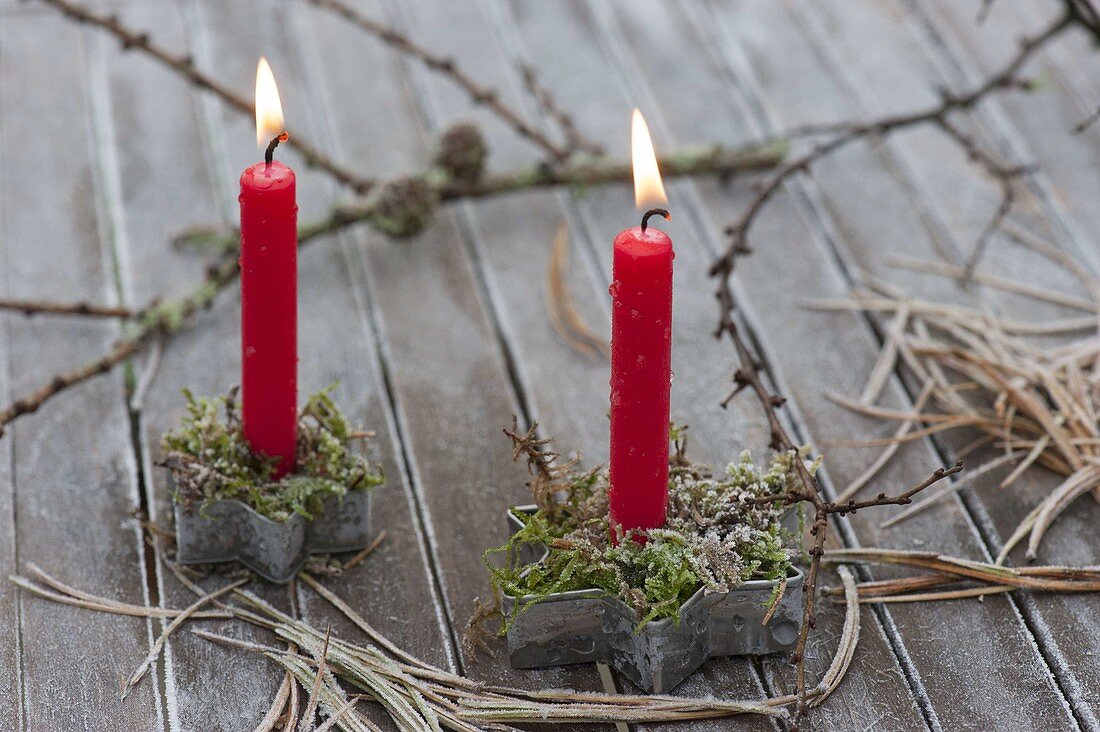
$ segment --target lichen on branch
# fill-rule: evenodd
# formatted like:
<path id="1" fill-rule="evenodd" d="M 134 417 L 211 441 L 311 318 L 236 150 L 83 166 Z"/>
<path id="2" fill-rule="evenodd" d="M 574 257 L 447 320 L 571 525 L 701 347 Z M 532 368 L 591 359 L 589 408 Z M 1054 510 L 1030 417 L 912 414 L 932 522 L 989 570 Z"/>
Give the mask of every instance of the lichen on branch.
<path id="1" fill-rule="evenodd" d="M 212 399 L 196 397 L 186 389 L 187 413 L 178 429 L 165 435 L 161 443 L 166 454 L 161 464 L 169 470 L 173 478 L 173 498 L 179 505 L 200 510 L 219 500 L 239 500 L 265 517 L 284 522 L 296 514 L 310 520 L 319 513 L 326 498 L 341 498 L 352 490 L 366 490 L 382 484 L 384 477 L 381 467 L 370 462 L 362 453 L 362 440 L 352 431 L 346 418 L 332 399 L 330 388 L 310 396 L 300 413 L 295 470 L 278 481 L 272 479 L 277 460 L 253 452 L 244 437 L 235 390 L 225 396 Z"/>

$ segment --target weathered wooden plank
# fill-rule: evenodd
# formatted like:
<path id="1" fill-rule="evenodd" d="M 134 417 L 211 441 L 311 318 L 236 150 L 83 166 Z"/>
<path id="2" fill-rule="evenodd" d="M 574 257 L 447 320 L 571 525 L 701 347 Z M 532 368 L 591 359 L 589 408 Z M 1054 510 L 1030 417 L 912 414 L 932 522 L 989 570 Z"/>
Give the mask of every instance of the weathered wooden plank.
<path id="1" fill-rule="evenodd" d="M 730 142 L 744 139 L 746 128 L 726 115 L 710 115 L 714 108 L 704 70 L 679 57 L 673 65 L 684 88 L 673 104 L 694 127 L 685 134 L 671 135 L 660 111 L 669 107 L 663 102 L 655 106 L 644 82 L 630 80 L 644 76 L 623 57 L 633 52 L 605 41 L 613 35 L 636 41 L 659 56 L 654 62 L 670 61 L 662 48 L 652 49 L 647 33 L 595 27 L 585 8 L 579 5 L 512 3 L 512 11 L 524 33 L 522 41 L 561 99 L 570 100 L 582 126 L 619 154 L 627 154 L 627 119 L 631 103 L 641 103 L 664 147 L 714 139 Z M 675 184 L 669 188 L 676 211 L 671 225 L 678 243 L 674 398 L 676 417 L 692 422 L 692 449 L 697 457 L 720 464 L 743 446 L 763 447 L 768 442 L 758 409 L 750 399 L 736 401 L 726 413 L 717 404 L 728 384 L 732 356 L 726 344 L 715 342 L 711 336 L 716 313 L 705 271 L 710 255 L 692 209 L 701 204 L 690 186 Z M 606 273 L 609 263 L 609 246 L 599 246 L 625 224 L 623 212 L 630 212 L 629 190 L 607 191 L 588 191 L 580 205 L 582 216 Z M 897 668 L 880 628 L 868 622 L 864 647 L 834 706 L 865 714 L 865 723 L 877 711 L 843 702 L 865 693 L 868 675 L 861 670 L 867 662 L 875 669 Z M 898 711 L 879 715 L 891 717 L 900 728 L 923 728 L 900 674 L 887 681 L 881 705 L 888 710 L 892 702 Z M 661 8 L 642 7 L 638 16 L 653 19 L 653 32 L 668 35 L 667 47 L 695 44 L 689 28 L 670 19 Z M 720 665 L 713 664 L 683 690 L 698 693 L 733 691 L 721 682 Z M 612 75 L 570 73 L 570 69 L 617 68 L 620 73 Z M 816 661 L 827 663 L 829 649 L 815 649 Z M 829 619 L 822 618 L 822 637 L 829 635 Z M 833 725 L 847 729 L 852 717 Z"/>
<path id="2" fill-rule="evenodd" d="M 1097 707 L 1094 691 L 1100 681 L 1100 671 L 1095 662 L 1094 633 L 1083 629 L 1093 626 L 1098 601 L 1090 596 L 1021 596 L 1017 600 L 1060 684 L 1084 725 L 1097 726 Z M 976 483 L 971 507 L 996 551 L 1021 518 L 1061 481 L 1044 470 L 1030 472 L 1008 492 L 997 488 L 997 475 Z M 928 165 L 925 145 L 919 150 L 899 144 L 899 156 L 937 209 L 950 211 L 945 194 L 964 200 L 988 197 L 987 186 L 957 154 L 945 165 Z M 1080 285 L 1052 265 L 1007 243 L 995 244 L 983 262 L 983 269 L 1054 291 L 1080 292 Z M 1044 561 L 1058 563 L 1090 563 L 1095 560 L 1089 547 L 1081 539 L 1095 523 L 1099 508 L 1091 501 L 1082 500 L 1062 517 L 1043 545 Z M 1079 229 L 1083 216 L 1074 221 L 1059 217 L 1059 210 L 1075 213 L 1061 206 L 1039 179 L 1014 216 L 1022 225 L 1046 237 L 1058 239 L 1071 254 L 1081 257 L 1071 232 Z M 1034 318 L 1065 317 L 1068 312 L 989 290 L 962 291 L 941 279 L 920 292 L 942 298 L 978 300 L 1015 315 Z M 942 66 L 942 46 L 937 45 L 922 59 L 914 39 L 889 37 L 880 7 L 850 7 L 866 24 L 877 23 L 880 30 L 872 34 L 894 48 L 896 74 L 913 73 L 913 68 L 922 62 Z M 1048 126 L 1044 138 L 1059 137 L 1059 146 L 1044 145 L 1042 163 L 1056 183 L 1055 190 L 1071 180 L 1061 177 L 1063 168 L 1076 170 L 1076 161 L 1063 165 L 1063 160 L 1089 158 L 1095 142 L 1065 134 L 1052 135 Z M 968 250 L 974 232 L 984 225 L 994 202 L 953 211 L 950 220 L 952 228 L 964 232 L 956 237 L 961 249 Z M 1057 92 L 1063 85 L 1052 83 L 1049 98 L 1021 99 L 1010 114 L 1012 122 L 1027 117 L 1027 102 L 1045 122 L 1052 123 L 1049 109 L 1072 110 L 1072 102 Z M 997 128 L 996 104 L 990 104 L 980 116 L 991 140 L 1015 140 L 1020 135 Z M 871 100 L 882 100 L 891 87 L 871 73 L 863 87 Z M 948 436 L 941 440 L 947 449 L 959 449 L 966 441 L 966 435 Z M 1029 154 L 1010 147 L 1006 152 L 1018 158 Z M 1011 37 L 1024 32 L 1000 29 Z M 886 105 L 872 101 L 872 109 L 880 110 Z M 846 42 L 834 47 L 852 49 Z M 1071 635 L 1076 639 L 1071 644 L 1064 640 Z M 1023 134 L 1034 134 L 1035 126 Z M 1031 32 L 1041 24 L 1036 20 Z M 853 60 L 858 54 L 848 51 Z"/>
<path id="3" fill-rule="evenodd" d="M 91 129 L 81 31 L 55 16 L 5 17 L 0 48 L 0 99 L 4 99 L 0 147 L 5 249 L 5 289 L 9 295 L 66 299 L 115 300 L 109 244 L 101 236 L 104 221 L 96 203 L 97 173 L 89 150 Z M 62 395 L 40 413 L 24 418 L 6 434 L 17 482 L 14 531 L 19 569 L 32 562 L 84 589 L 129 602 L 146 602 L 140 533 L 127 516 L 138 504 L 137 483 L 120 380 L 114 376 L 95 380 Z M 158 729 L 163 727 L 155 687 L 146 684 L 121 703 L 118 680 L 135 669 L 148 649 L 151 625 L 143 620 L 94 614 L 22 594 L 22 665 L 26 728 L 33 729 L 81 729 L 106 726 L 118 729 Z M 41 384 L 44 375 L 104 352 L 119 332 L 113 324 L 53 319 L 29 320 L 13 316 L 7 320 L 10 391 L 22 394 Z"/>
<path id="4" fill-rule="evenodd" d="M 22 666 L 20 633 L 22 609 L 19 594 L 14 585 L 4 581 L 0 587 L 0 725 L 8 729 L 22 729 L 23 721 L 22 688 Z M 3 538 L 0 544 L 0 576 L 6 577 L 18 571 L 18 538 L 15 525 L 15 489 L 13 465 L 14 448 L 10 438 L 0 451 L 0 534 Z M 5 109 L 0 102 L 0 171 L 5 164 L 4 130 L 5 122 Z M 6 326 L 0 338 L 0 358 L 7 362 L 10 349 Z M 0 377 L 0 391 L 6 399 L 11 398 L 11 385 L 6 370 Z M 6 246 L 10 235 L 4 220 L 0 218 L 0 246 Z M 0 20 L 0 42 L 8 31 L 5 20 Z M 4 190 L 0 187 L 0 211 L 4 210 Z M 3 272 L 5 292 L 10 281 L 5 267 Z M 0 89 L 4 88 L 4 77 L 0 75 Z"/>
<path id="5" fill-rule="evenodd" d="M 1002 620 L 991 614 L 975 628 L 988 644 L 986 649 L 973 648 L 968 659 L 953 658 L 954 665 L 943 673 L 920 675 L 934 702 L 939 694 L 965 702 L 936 703 L 935 710 L 941 721 L 959 714 L 972 721 L 976 718 L 998 719 L 1001 726 L 1030 726 L 1036 717 L 1066 709 L 1042 658 L 1035 653 L 1031 635 L 1014 621 L 1015 609 L 1002 603 L 999 609 L 984 607 L 976 614 L 973 608 L 937 608 L 938 621 L 949 628 L 961 621 L 973 624 L 978 614 L 998 613 Z M 912 179 L 874 160 L 862 149 L 840 155 L 817 169 L 815 180 L 823 182 L 813 190 L 821 195 L 835 233 L 831 239 L 861 267 L 881 273 L 884 251 L 895 245 L 896 236 L 890 236 L 889 222 L 905 227 L 912 221 L 913 230 L 906 229 L 905 250 L 911 254 L 918 241 L 927 256 L 934 256 L 935 246 L 946 247 L 951 241 L 929 241 L 925 228 L 929 211 L 947 217 L 934 220 L 933 234 L 965 235 L 955 220 L 959 206 L 952 210 L 943 199 L 912 199 Z M 717 12 L 741 48 L 757 42 L 747 53 L 757 79 L 767 79 L 767 89 L 782 89 L 791 106 L 776 104 L 765 107 L 782 126 L 797 124 L 812 116 L 819 120 L 851 115 L 850 100 L 846 104 L 844 80 L 852 77 L 849 67 L 830 68 L 828 51 L 836 42 L 841 19 L 834 16 L 821 24 L 828 29 L 829 42 L 807 43 L 827 36 L 807 32 L 797 14 L 786 13 L 768 22 L 768 43 L 792 43 L 811 48 L 814 55 L 799 61 L 795 54 L 765 56 L 767 49 L 758 50 L 760 35 L 748 31 L 734 35 L 734 29 L 747 23 L 745 18 L 722 10 Z M 978 705 L 968 692 L 961 694 L 942 683 L 963 672 L 959 662 L 975 660 L 985 666 L 987 654 L 1010 652 L 1022 657 L 1012 665 L 1019 675 L 992 696 L 1007 699 L 1027 698 L 1045 706 L 1047 711 L 1021 704 L 1006 710 L 1002 705 Z M 867 66 L 882 74 L 884 53 L 896 46 L 885 35 L 891 26 L 885 20 L 865 35 L 859 56 Z M 920 540 L 941 550 L 950 544 L 942 523 L 922 526 L 915 520 L 879 535 Z M 933 157 L 942 150 L 931 140 L 920 138 L 921 146 L 911 148 L 913 158 L 920 157 L 927 167 L 948 168 L 954 163 L 949 156 Z M 958 543 L 955 550 L 970 553 L 983 550 L 973 535 Z M 906 614 L 897 609 L 892 614 L 901 627 Z M 873 208 L 866 205 L 870 192 L 875 196 Z M 907 642 L 916 663 L 923 661 Z M 1032 694 L 1020 695 L 1027 684 L 1034 690 Z M 989 630 L 1000 630 L 994 644 Z M 926 179 L 919 190 L 925 191 L 930 187 Z M 918 279 L 907 276 L 907 284 L 915 284 Z M 858 240 L 860 255 L 853 254 Z M 743 64 L 737 68 L 743 73 L 748 71 Z"/>

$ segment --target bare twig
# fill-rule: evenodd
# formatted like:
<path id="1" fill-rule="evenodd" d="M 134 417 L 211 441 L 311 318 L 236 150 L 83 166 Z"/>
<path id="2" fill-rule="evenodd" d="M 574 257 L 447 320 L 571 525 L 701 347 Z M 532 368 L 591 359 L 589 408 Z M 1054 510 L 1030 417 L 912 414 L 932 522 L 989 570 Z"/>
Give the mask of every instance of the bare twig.
<path id="1" fill-rule="evenodd" d="M 327 668 L 329 647 L 331 635 L 331 625 L 326 631 L 320 653 L 316 655 L 317 667 L 315 682 L 310 694 L 305 711 L 299 723 L 299 732 L 305 732 L 313 727 L 319 701 L 321 688 Z"/>
<path id="2" fill-rule="evenodd" d="M 255 113 L 253 102 L 196 68 L 191 56 L 184 54 L 175 54 L 153 43 L 148 33 L 129 28 L 121 22 L 117 16 L 97 13 L 85 6 L 70 0 L 39 0 L 44 3 L 56 8 L 75 21 L 92 25 L 109 33 L 117 39 L 124 50 L 136 50 L 155 60 L 186 79 L 195 86 L 215 94 L 232 109 L 251 116 Z M 359 176 L 334 161 L 315 147 L 296 131 L 291 134 L 287 144 L 295 148 L 307 164 L 325 171 L 337 181 L 364 195 L 373 186 L 373 181 Z"/>
<path id="3" fill-rule="evenodd" d="M 380 546 L 387 536 L 387 532 L 384 528 L 368 546 L 357 553 L 343 564 L 343 570 L 347 570 L 356 566 L 376 550 Z"/>
<path id="4" fill-rule="evenodd" d="M 538 77 L 537 71 L 531 65 L 521 64 L 521 70 L 525 86 L 537 103 L 540 109 L 557 124 L 565 138 L 569 152 L 582 151 L 595 156 L 600 156 L 604 154 L 604 148 L 579 132 L 571 115 L 565 112 L 557 103 L 549 89 L 542 85 Z"/>
<path id="5" fill-rule="evenodd" d="M 454 59 L 439 55 L 412 40 L 409 36 L 366 16 L 341 0 L 305 0 L 311 4 L 331 11 L 395 49 L 419 60 L 432 70 L 444 75 L 465 91 L 476 104 L 483 105 L 520 135 L 546 152 L 555 160 L 564 160 L 569 154 L 570 150 L 557 145 L 525 120 L 522 115 L 501 101 L 498 91 L 481 85 L 471 76 L 459 68 Z"/>
<path id="6" fill-rule="evenodd" d="M 145 397 L 154 382 L 160 366 L 164 350 L 163 337 L 153 339 L 153 344 L 149 350 L 141 375 L 134 389 L 130 399 L 130 410 L 135 413 L 139 413 L 143 410 Z"/>
<path id="7" fill-rule="evenodd" d="M 95 318 L 124 319 L 132 317 L 134 313 L 131 309 L 120 306 L 107 306 L 94 304 L 86 302 L 74 302 L 70 303 L 36 299 L 0 298 L 0 310 L 8 310 L 20 312 L 26 315 L 45 314 L 68 315 Z"/>
<path id="8" fill-rule="evenodd" d="M 238 237 L 233 233 L 216 244 L 217 258 L 207 269 L 206 276 L 185 296 L 176 300 L 166 300 L 134 314 L 136 325 L 106 354 L 68 371 L 55 375 L 43 386 L 16 400 L 0 412 L 0 435 L 5 426 L 21 416 L 35 411 L 58 394 L 93 377 L 107 372 L 146 347 L 155 336 L 171 337 L 181 330 L 196 312 L 211 305 L 217 295 L 236 280 Z M 424 181 L 430 197 L 442 202 L 481 198 L 534 188 L 562 185 L 588 185 L 630 181 L 632 175 L 629 163 L 611 158 L 589 158 L 555 167 L 534 166 L 511 173 L 488 176 L 473 182 L 459 182 L 426 174 L 413 180 Z M 783 145 L 773 145 L 763 148 L 728 149 L 719 146 L 678 154 L 666 159 L 664 170 L 665 176 L 737 173 L 773 167 L 786 153 Z M 337 206 L 326 218 L 300 227 L 298 237 L 299 247 L 362 222 L 377 222 L 391 214 L 384 196 L 378 195 L 363 202 Z"/>
<path id="9" fill-rule="evenodd" d="M 1000 165 L 948 120 L 952 113 L 970 110 L 991 94 L 998 91 L 1028 89 L 1031 85 L 1018 76 L 1022 67 L 1032 54 L 1075 22 L 1074 12 L 1067 10 L 1045 29 L 1036 35 L 1023 39 L 1017 52 L 1003 68 L 969 91 L 958 93 L 943 90 L 939 104 L 909 113 L 889 115 L 869 122 L 842 123 L 818 126 L 811 131 L 830 135 L 825 139 L 817 142 L 807 151 L 790 159 L 763 182 L 741 213 L 726 229 L 730 240 L 725 254 L 713 264 L 711 274 L 717 277 L 727 276 L 732 269 L 732 261 L 738 254 L 748 250 L 748 235 L 750 229 L 765 206 L 783 187 L 787 180 L 796 174 L 806 172 L 819 160 L 859 140 L 878 138 L 905 129 L 928 124 L 935 124 L 962 146 L 967 154 L 1001 182 L 1023 174 L 1027 169 Z M 994 225 L 999 225 L 1011 203 L 1010 197 L 1007 204 L 1003 201 L 994 218 Z"/>
<path id="10" fill-rule="evenodd" d="M 246 578 L 227 585 L 200 598 L 178 614 L 164 630 L 155 642 L 147 656 L 128 680 L 122 692 L 123 700 L 144 676 L 160 654 L 169 636 L 203 606 L 246 584 L 250 580 Z"/>
<path id="11" fill-rule="evenodd" d="M 813 518 L 809 529 L 813 544 L 808 550 L 810 565 L 804 585 L 803 621 L 792 658 L 796 665 L 798 710 L 801 715 L 808 711 L 810 697 L 806 681 L 805 652 L 809 632 L 816 624 L 816 591 L 821 559 L 827 534 L 829 516 L 851 514 L 866 508 L 911 503 L 913 496 L 937 482 L 962 471 L 961 462 L 950 468 L 939 468 L 927 479 L 898 495 L 880 494 L 872 499 L 862 501 L 828 502 L 816 478 L 798 455 L 799 451 L 783 424 L 777 410 L 785 403 L 785 399 L 772 392 L 764 383 L 759 364 L 741 335 L 734 317 L 735 307 L 731 279 L 737 257 L 748 252 L 743 239 L 738 246 L 722 255 L 710 270 L 718 282 L 716 296 L 720 307 L 719 322 L 715 337 L 728 336 L 736 352 L 739 366 L 733 378 L 737 390 L 747 389 L 754 393 L 767 419 L 772 449 L 796 455 L 794 462 L 799 478 L 799 485 L 780 498 L 790 505 L 805 501 L 813 507 Z"/>

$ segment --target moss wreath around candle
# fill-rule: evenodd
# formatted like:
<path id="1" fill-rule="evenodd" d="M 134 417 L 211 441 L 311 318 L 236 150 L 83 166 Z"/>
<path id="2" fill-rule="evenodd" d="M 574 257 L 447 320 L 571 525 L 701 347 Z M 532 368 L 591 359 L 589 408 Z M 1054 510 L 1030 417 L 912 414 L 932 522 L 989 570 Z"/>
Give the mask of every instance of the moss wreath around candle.
<path id="1" fill-rule="evenodd" d="M 661 528 L 621 535 L 615 542 L 608 516 L 608 472 L 602 468 L 581 472 L 574 461 L 558 464 L 558 455 L 546 449 L 547 440 L 534 439 L 534 428 L 526 434 L 504 431 L 513 439 L 515 458 L 525 456 L 534 479 L 530 483 L 537 507 L 533 511 L 512 510 L 511 515 L 522 524 L 505 545 L 486 551 L 486 561 L 496 593 L 522 599 L 505 618 L 500 634 L 506 633 L 519 614 L 554 594 L 591 590 L 619 599 L 635 612 L 639 629 L 650 621 L 669 619 L 678 624 L 682 608 L 701 588 L 706 593 L 726 593 L 751 580 L 775 581 L 775 595 L 781 592 L 791 568 L 796 533 L 783 527 L 782 519 L 787 510 L 780 498 L 797 479 L 794 461 L 803 458 L 789 453 L 777 454 L 766 469 L 757 467 L 747 451 L 718 474 L 685 459 L 686 428 L 673 426 L 670 435 L 674 448 L 671 458 L 666 525 Z M 546 547 L 541 558 L 524 563 L 522 548 L 534 545 Z M 503 567 L 492 560 L 503 555 Z"/>
<path id="2" fill-rule="evenodd" d="M 310 554 L 343 552 L 364 548 L 370 541 L 370 491 L 385 481 L 381 468 L 363 455 L 366 433 L 354 432 L 331 396 L 331 388 L 310 396 L 300 413 L 294 471 L 275 480 L 277 460 L 253 452 L 245 438 L 235 391 L 216 399 L 196 398 L 186 390 L 187 413 L 179 428 L 163 437 L 164 459 L 161 464 L 168 470 L 175 507 L 177 558 L 181 563 L 202 564 L 238 560 L 272 582 L 286 582 L 295 576 Z"/>
<path id="3" fill-rule="evenodd" d="M 277 460 L 253 453 L 244 437 L 235 390 L 226 396 L 212 399 L 195 397 L 186 389 L 187 415 L 179 428 L 163 437 L 165 456 L 162 464 L 170 470 L 174 482 L 173 499 L 177 504 L 187 507 L 198 506 L 200 513 L 216 501 L 238 500 L 272 521 L 285 521 L 297 514 L 308 520 L 319 515 L 324 501 L 331 497 L 342 498 L 351 491 L 370 489 L 385 482 L 382 470 L 356 449 L 364 443 L 364 435 L 352 431 L 345 416 L 332 399 L 330 388 L 310 396 L 300 413 L 295 467 L 294 471 L 278 481 L 272 479 Z"/>

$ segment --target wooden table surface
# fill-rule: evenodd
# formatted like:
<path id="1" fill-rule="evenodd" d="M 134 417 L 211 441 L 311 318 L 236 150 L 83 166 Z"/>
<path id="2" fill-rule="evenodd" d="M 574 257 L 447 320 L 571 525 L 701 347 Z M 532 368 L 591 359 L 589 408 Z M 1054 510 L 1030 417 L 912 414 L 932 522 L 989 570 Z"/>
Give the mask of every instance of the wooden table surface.
<path id="1" fill-rule="evenodd" d="M 389 483 L 375 495 L 375 524 L 388 538 L 365 563 L 327 583 L 379 629 L 419 657 L 483 680 L 540 688 L 603 689 L 595 667 L 515 672 L 503 660 L 465 654 L 459 640 L 476 598 L 489 596 L 481 553 L 506 539 L 503 509 L 524 499 L 526 476 L 500 432 L 515 413 L 595 463 L 607 455 L 608 364 L 572 351 L 553 331 L 545 312 L 545 277 L 553 231 L 562 220 L 571 228 L 569 279 L 582 315 L 599 333 L 609 332 L 610 239 L 636 217 L 628 187 L 546 191 L 452 206 L 415 240 L 398 244 L 360 227 L 308 248 L 300 257 L 301 390 L 305 394 L 338 381 L 337 396 L 356 421 L 373 430 Z M 1047 0 L 996 3 L 984 25 L 974 22 L 980 0 L 631 0 L 357 0 L 351 4 L 447 54 L 534 120 L 542 119 L 519 79 L 519 63 L 531 63 L 584 131 L 625 157 L 629 109 L 643 107 L 659 149 L 711 141 L 736 144 L 805 122 L 865 117 L 932 104 L 938 87 L 965 88 L 1007 60 L 1021 34 L 1036 29 L 1058 9 Z M 80 27 L 43 5 L 0 0 L 0 290 L 6 295 L 142 305 L 155 295 L 180 295 L 202 274 L 203 256 L 170 246 L 170 236 L 191 225 L 234 221 L 238 172 L 255 158 L 253 122 L 93 28 Z M 962 260 L 996 205 L 998 191 L 936 130 L 920 129 L 834 155 L 776 199 L 754 230 L 755 251 L 735 276 L 743 320 L 783 394 L 798 437 L 812 444 L 883 435 L 893 427 L 852 415 L 826 400 L 824 392 L 858 393 L 876 358 L 883 323 L 852 314 L 806 312 L 801 297 L 844 295 L 864 270 L 923 294 L 1035 315 L 1057 311 L 889 267 L 893 255 Z M 141 411 L 129 410 L 122 369 L 73 389 L 9 429 L 0 446 L 0 575 L 34 564 L 80 588 L 124 601 L 184 607 L 192 598 L 144 543 L 135 509 L 166 525 L 171 508 L 158 458 L 160 437 L 184 412 L 180 389 L 221 394 L 238 379 L 238 296 L 234 289 L 171 344 Z M 813 716 L 812 728 L 835 730 L 1100 730 L 1100 597 L 1000 595 L 977 601 L 862 609 L 862 643 L 839 691 Z M 248 96 L 258 55 L 268 55 L 279 81 L 288 122 L 363 175 L 389 177 L 422 169 L 438 133 L 458 119 L 478 121 L 492 145 L 491 169 L 504 171 L 536 160 L 539 153 L 443 79 L 331 15 L 302 3 L 261 0 L 115 0 L 120 17 Z M 177 632 L 156 672 L 121 703 L 118 687 L 148 652 L 161 624 L 57 606 L 0 583 L 0 729 L 251 730 L 270 704 L 283 674 L 266 660 Z M 1100 126 L 1078 136 L 1068 131 L 1100 101 L 1100 59 L 1082 35 L 1069 35 L 1041 53 L 1027 70 L 1045 80 L 1041 94 L 997 97 L 965 120 L 1005 159 L 1038 163 L 1015 217 L 1098 271 Z M 729 346 L 710 337 L 717 315 L 705 266 L 723 244 L 722 228 L 749 199 L 749 183 L 676 180 L 668 186 L 674 218 L 667 228 L 677 243 L 673 418 L 690 424 L 694 457 L 721 464 L 749 446 L 765 458 L 767 429 L 750 397 L 719 407 L 734 367 Z M 988 558 L 1054 479 L 1037 471 L 1009 492 L 984 479 L 914 519 L 883 530 L 884 510 L 842 521 L 836 541 Z M 0 317 L 0 386 L 6 400 L 103 351 L 120 333 L 110 322 L 10 315 Z M 793 674 L 785 657 L 710 661 L 676 693 L 751 698 L 792 690 Z M 1053 526 L 1042 553 L 1044 563 L 1094 564 L 1100 508 L 1082 499 Z M 905 487 L 952 460 L 961 438 L 908 443 L 867 492 Z M 1043 262 L 996 238 L 985 265 L 991 272 L 1070 292 L 1075 284 Z M 264 598 L 353 639 L 357 632 L 310 589 L 255 585 Z M 299 164 L 301 221 L 313 219 L 346 194 Z M 825 485 L 844 486 L 871 464 L 876 451 L 826 448 Z M 811 667 L 818 674 L 833 654 L 841 617 L 830 605 L 813 637 Z M 691 724 L 691 730 L 768 729 L 762 718 Z M 914 387 L 894 378 L 883 403 L 904 408 Z"/>

